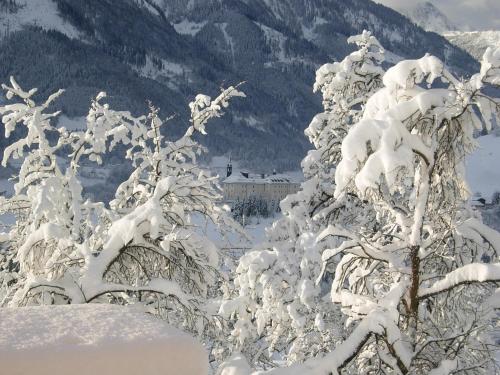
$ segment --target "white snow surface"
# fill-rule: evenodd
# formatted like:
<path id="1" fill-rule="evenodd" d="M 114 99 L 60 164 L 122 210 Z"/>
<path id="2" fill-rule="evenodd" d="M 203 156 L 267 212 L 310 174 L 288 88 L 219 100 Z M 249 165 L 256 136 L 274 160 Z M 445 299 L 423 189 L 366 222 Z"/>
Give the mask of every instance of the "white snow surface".
<path id="1" fill-rule="evenodd" d="M 162 321 L 132 308 L 114 305 L 88 304 L 84 305 L 44 306 L 0 309 L 0 360 L 2 373 L 21 375 L 35 374 L 40 375 L 95 375 L 99 374 L 142 375 L 206 375 L 208 371 L 208 357 L 203 346 L 190 336 L 168 325 Z"/>
<path id="2" fill-rule="evenodd" d="M 488 202 L 495 191 L 500 191 L 500 168 L 497 166 L 500 161 L 500 137 L 491 134 L 477 138 L 479 146 L 466 160 L 466 174 L 469 185 L 470 191 L 473 195 L 485 198 Z"/>
<path id="3" fill-rule="evenodd" d="M 266 218 L 255 218 L 257 217 L 248 218 L 246 224 L 243 228 L 247 238 L 243 237 L 237 233 L 221 233 L 215 224 L 208 220 L 205 220 L 198 215 L 192 215 L 190 219 L 191 223 L 199 227 L 202 234 L 206 235 L 216 246 L 224 252 L 232 250 L 239 253 L 248 251 L 256 245 L 261 243 L 265 240 L 266 228 L 271 227 L 274 222 L 280 219 L 282 215 L 279 213 L 274 214 L 276 215 Z"/>
<path id="4" fill-rule="evenodd" d="M 17 31 L 26 25 L 35 25 L 47 30 L 55 30 L 60 32 L 71 38 L 78 38 L 80 34 L 72 25 L 61 18 L 58 12 L 56 3 L 52 0 L 18 0 L 17 3 L 22 7 L 16 12 L 11 14 L 5 13 L 0 13 L 0 29 L 4 35 L 9 32 Z"/>
<path id="5" fill-rule="evenodd" d="M 305 39 L 309 41 L 313 42 L 316 40 L 317 36 L 315 30 L 317 26 L 320 26 L 324 24 L 328 24 L 328 21 L 321 17 L 315 17 L 311 25 L 308 26 L 302 25 L 302 31 Z"/>
<path id="6" fill-rule="evenodd" d="M 235 66 L 235 50 L 234 46 L 235 44 L 231 35 L 228 33 L 227 28 L 228 24 L 226 23 L 220 23 L 222 24 L 217 24 L 222 33 L 223 33 L 226 45 L 229 47 L 231 53 L 233 66 Z"/>
<path id="7" fill-rule="evenodd" d="M 254 22 L 262 31 L 267 43 L 273 52 L 273 56 L 274 60 L 265 63 L 265 67 L 272 67 L 275 63 L 286 64 L 292 64 L 296 63 L 310 65 L 316 67 L 310 60 L 297 56 L 291 56 L 286 53 L 286 36 L 281 32 L 258 22 Z M 312 26 L 312 28 L 303 28 L 304 37 L 309 40 L 314 39 L 314 28 L 322 22 L 320 19 L 315 19 L 317 23 Z"/>

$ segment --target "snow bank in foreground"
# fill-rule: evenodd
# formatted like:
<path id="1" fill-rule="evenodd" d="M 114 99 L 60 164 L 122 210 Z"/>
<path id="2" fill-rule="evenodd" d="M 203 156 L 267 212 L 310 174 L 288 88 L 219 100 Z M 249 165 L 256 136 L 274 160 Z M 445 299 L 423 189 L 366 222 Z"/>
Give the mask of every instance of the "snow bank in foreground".
<path id="1" fill-rule="evenodd" d="M 135 310 L 119 306 L 90 304 L 85 305 L 45 306 L 0 309 L 0 361 L 2 373 L 24 375 L 32 374 L 43 375 L 96 375 L 100 374 L 115 375 L 206 375 L 208 371 L 208 359 L 204 348 L 195 339 L 157 319 Z"/>

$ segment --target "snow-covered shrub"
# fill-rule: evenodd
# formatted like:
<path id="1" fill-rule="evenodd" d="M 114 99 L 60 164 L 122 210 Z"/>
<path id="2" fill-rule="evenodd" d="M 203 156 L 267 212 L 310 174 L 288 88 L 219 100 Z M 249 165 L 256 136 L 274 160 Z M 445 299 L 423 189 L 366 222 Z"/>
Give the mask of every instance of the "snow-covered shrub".
<path id="1" fill-rule="evenodd" d="M 362 119 L 352 126 L 342 143 L 342 157 L 335 174 L 335 198 L 340 199 L 351 192 L 367 200 L 377 213 L 376 226 L 347 229 L 340 222 L 331 224 L 317 240 L 336 238 L 345 240 L 339 245 L 323 252 L 324 271 L 333 268 L 335 276 L 331 286 L 331 302 L 341 305 L 352 331 L 334 350 L 321 358 L 316 358 L 294 367 L 271 370 L 269 374 L 434 374 L 493 374 L 497 369 L 494 359 L 495 344 L 490 334 L 497 319 L 495 310 L 500 307 L 497 288 L 500 282 L 500 233 L 482 224 L 468 206 L 468 190 L 464 175 L 464 157 L 475 149 L 474 131 L 490 125 L 499 114 L 499 101 L 485 95 L 483 90 L 487 85 L 500 85 L 500 50 L 488 49 L 484 55 L 480 72 L 465 80 L 454 77 L 437 57 L 427 55 L 417 60 L 405 60 L 390 68 L 383 78 L 384 86 L 368 100 Z"/>
<path id="2" fill-rule="evenodd" d="M 302 361 L 312 356 L 331 350 L 342 336 L 341 311 L 325 299 L 327 275 L 320 284 L 315 284 L 321 272 L 321 254 L 328 244 L 315 242 L 317 237 L 329 224 L 341 220 L 347 227 L 359 221 L 370 222 L 370 214 L 355 195 L 341 200 L 334 199 L 334 165 L 340 158 L 340 145 L 350 126 L 361 116 L 366 99 L 381 87 L 383 71 L 379 64 L 383 61 L 383 49 L 375 38 L 367 31 L 348 40 L 360 48 L 342 61 L 324 65 L 317 71 L 314 89 L 323 95 L 324 112 L 316 115 L 306 130 L 306 134 L 315 148 L 307 155 L 302 164 L 306 179 L 298 193 L 289 196 L 280 203 L 284 217 L 268 228 L 266 242 L 240 258 L 235 279 L 235 293 L 228 298 L 221 310 L 222 315 L 235 317 L 233 333 L 236 349 L 241 350 L 247 355 L 250 362 L 265 365 L 271 359 L 285 359 L 289 362 Z"/>
<path id="3" fill-rule="evenodd" d="M 18 281 L 10 284 L 2 303 L 7 305 L 83 303 L 98 302 L 123 304 L 140 303 L 175 324 L 200 331 L 213 320 L 209 301 L 212 288 L 220 281 L 218 249 L 191 220 L 194 214 L 213 221 L 221 230 L 237 226 L 216 203 L 220 196 L 217 181 L 197 165 L 196 158 L 204 149 L 191 137 L 195 131 L 206 135 L 205 126 L 210 118 L 221 116 L 230 98 L 245 95 L 234 87 L 227 88 L 214 100 L 205 95 L 198 95 L 190 105 L 191 123 L 185 135 L 176 141 L 168 141 L 159 133 L 163 122 L 152 104 L 148 116 L 133 117 L 129 112 L 114 111 L 102 102 L 106 95 L 101 92 L 93 102 L 87 118 L 87 130 L 71 132 L 51 126 L 51 121 L 58 113 L 45 114 L 47 107 L 62 91 L 52 95 L 43 105 L 38 105 L 31 99 L 36 90 L 24 92 L 12 78 L 12 87 L 4 86 L 8 99 L 19 98 L 22 102 L 0 106 L 7 137 L 16 126 L 25 126 L 28 135 L 6 148 L 2 161 L 4 165 L 12 158 L 23 158 L 13 198 L 1 198 L 1 213 L 11 212 L 18 220 L 8 233 L 2 233 L 1 239 L 19 264 Z M 78 181 L 79 162 L 84 157 L 100 163 L 103 154 L 119 144 L 125 145 L 127 158 L 131 159 L 134 169 L 129 178 L 120 185 L 108 208 L 101 202 L 82 201 L 82 185 Z"/>

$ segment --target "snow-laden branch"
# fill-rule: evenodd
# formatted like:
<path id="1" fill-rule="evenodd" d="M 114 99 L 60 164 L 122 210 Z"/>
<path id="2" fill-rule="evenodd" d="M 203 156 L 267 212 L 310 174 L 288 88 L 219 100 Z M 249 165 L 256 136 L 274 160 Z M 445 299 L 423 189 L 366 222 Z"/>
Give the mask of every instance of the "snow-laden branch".
<path id="1" fill-rule="evenodd" d="M 301 375 L 305 374 L 312 375 L 339 375 L 341 370 L 360 353 L 361 349 L 370 340 L 373 335 L 387 336 L 387 340 L 393 348 L 401 366 L 400 371 L 405 373 L 410 364 L 412 357 L 412 353 L 405 343 L 400 331 L 396 324 L 382 312 L 373 312 L 359 323 L 354 330 L 345 341 L 334 350 L 321 358 L 310 359 L 305 363 L 292 366 L 285 368 L 279 368 L 266 371 L 259 371 L 252 374 L 255 375 Z"/>
<path id="2" fill-rule="evenodd" d="M 394 265 L 399 264 L 397 258 L 392 254 L 393 252 L 408 247 L 407 243 L 403 242 L 399 244 L 391 244 L 391 246 L 379 248 L 360 238 L 355 234 L 347 230 L 334 225 L 330 225 L 318 235 L 318 242 L 330 236 L 347 238 L 350 240 L 343 241 L 339 247 L 325 250 L 322 255 L 322 260 L 324 264 L 332 258 L 341 253 L 347 253 L 362 257 L 366 257 L 375 260 L 386 262 Z"/>
<path id="3" fill-rule="evenodd" d="M 467 238 L 472 240 L 478 244 L 481 245 L 485 243 L 492 247 L 498 255 L 500 252 L 500 233 L 493 229 L 482 223 L 478 220 L 474 218 L 470 218 L 465 221 L 459 225 L 457 229 L 458 233 Z"/>
<path id="4" fill-rule="evenodd" d="M 493 264 L 473 263 L 456 269 L 447 274 L 443 279 L 436 282 L 431 286 L 429 287 L 420 288 L 419 293 L 419 298 L 425 298 L 430 297 L 439 293 L 446 292 L 460 285 L 467 284 L 489 282 L 500 282 L 500 263 Z"/>
<path id="5" fill-rule="evenodd" d="M 302 184 L 299 192 L 290 195 L 279 204 L 284 215 L 267 232 L 266 241 L 241 257 L 236 272 L 234 289 L 229 292 L 228 302 L 224 304 L 224 317 L 236 319 L 230 340 L 237 351 L 244 353 L 252 364 L 261 363 L 267 365 L 273 362 L 274 357 L 281 358 L 290 364 L 330 351 L 339 341 L 344 328 L 344 319 L 339 306 L 333 304 L 324 297 L 324 281 L 332 275 L 322 276 L 327 264 L 320 257 L 326 249 L 338 249 L 347 237 L 331 235 L 319 241 L 317 236 L 331 224 L 344 223 L 370 222 L 373 214 L 355 194 L 348 194 L 341 200 L 334 200 L 334 172 L 341 155 L 340 146 L 350 127 L 361 118 L 366 100 L 382 86 L 384 51 L 377 39 L 367 30 L 361 34 L 349 38 L 349 42 L 357 44 L 357 48 L 341 61 L 324 64 L 317 70 L 314 91 L 321 94 L 323 101 L 323 111 L 313 118 L 305 132 L 313 147 L 301 164 L 306 179 Z M 364 251 L 374 256 L 377 250 L 363 242 L 364 249 L 354 240 L 353 247 L 345 250 L 362 253 L 366 259 L 371 259 Z M 335 267 L 333 259 L 328 265 L 328 272 Z"/>
<path id="6" fill-rule="evenodd" d="M 241 83 L 234 87 L 232 86 L 223 90 L 219 96 L 212 100 L 209 96 L 201 94 L 197 95 L 194 101 L 189 104 L 191 111 L 191 125 L 186 132 L 186 136 L 191 136 L 195 130 L 203 134 L 206 134 L 205 125 L 209 119 L 222 116 L 222 109 L 227 107 L 230 99 L 234 97 L 245 97 L 244 93 L 238 90 L 238 87 L 243 83 Z"/>

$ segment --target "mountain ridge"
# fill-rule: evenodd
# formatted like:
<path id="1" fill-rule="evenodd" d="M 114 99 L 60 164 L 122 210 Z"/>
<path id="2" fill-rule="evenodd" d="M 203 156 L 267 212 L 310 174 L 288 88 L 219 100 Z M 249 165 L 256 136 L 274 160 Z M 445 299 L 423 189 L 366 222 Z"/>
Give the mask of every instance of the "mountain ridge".
<path id="1" fill-rule="evenodd" d="M 438 56 L 460 73 L 467 74 L 477 68 L 477 61 L 438 35 L 424 31 L 393 10 L 371 2 L 356 0 L 252 0 L 191 0 L 187 3 L 179 0 L 125 0 L 118 2 L 110 0 L 39 0 L 49 9 L 57 9 L 57 30 L 48 30 L 43 20 L 3 32 L 0 55 L 4 63 L 0 68 L 0 78 L 4 83 L 10 75 L 15 75 L 24 87 L 39 87 L 41 96 L 62 87 L 68 89 L 58 105 L 70 117 L 85 115 L 93 95 L 103 90 L 108 92 L 112 105 L 119 109 L 129 109 L 134 113 L 145 112 L 148 98 L 162 109 L 162 115 L 178 114 L 168 127 L 169 136 L 181 135 L 187 124 L 188 115 L 187 102 L 199 92 L 217 96 L 220 87 L 245 81 L 246 99 L 237 101 L 225 117 L 209 127 L 209 135 L 201 140 L 213 155 L 230 154 L 250 167 L 284 170 L 295 169 L 310 146 L 303 133 L 313 115 L 321 110 L 320 98 L 312 93 L 315 69 L 322 64 L 342 57 L 353 49 L 345 42 L 349 36 L 370 28 L 390 52 L 402 57 L 417 58 L 428 51 Z M 8 0 L 0 0 L 1 23 L 10 17 L 2 6 Z M 31 3 L 25 3 L 17 12 L 27 12 Z"/>
<path id="2" fill-rule="evenodd" d="M 398 7 L 397 5 L 395 8 L 396 10 L 407 17 L 416 24 L 427 31 L 434 32 L 442 35 L 443 33 L 451 31 L 459 30 L 460 28 L 452 22 L 450 20 L 440 9 L 428 1 L 423 2 L 417 2 L 413 4 Z"/>

